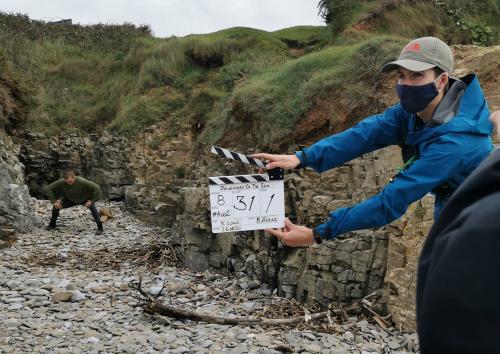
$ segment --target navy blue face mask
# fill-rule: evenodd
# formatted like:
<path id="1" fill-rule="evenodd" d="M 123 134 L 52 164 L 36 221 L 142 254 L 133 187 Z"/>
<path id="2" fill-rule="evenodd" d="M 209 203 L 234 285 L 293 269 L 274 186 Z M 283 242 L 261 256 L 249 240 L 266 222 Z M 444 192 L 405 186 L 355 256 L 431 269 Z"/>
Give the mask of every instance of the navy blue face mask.
<path id="1" fill-rule="evenodd" d="M 416 113 L 422 111 L 438 96 L 439 92 L 435 84 L 435 82 L 439 77 L 432 82 L 424 85 L 416 86 L 403 85 L 397 84 L 397 93 L 400 99 L 400 103 L 405 110 L 410 113 Z"/>

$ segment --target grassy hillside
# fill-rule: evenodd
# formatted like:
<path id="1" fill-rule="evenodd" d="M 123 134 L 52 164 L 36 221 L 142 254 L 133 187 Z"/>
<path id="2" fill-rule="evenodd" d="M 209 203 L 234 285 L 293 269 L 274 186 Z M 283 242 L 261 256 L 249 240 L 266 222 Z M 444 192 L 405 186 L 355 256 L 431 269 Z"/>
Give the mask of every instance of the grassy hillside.
<path id="1" fill-rule="evenodd" d="M 112 26 L 108 33 L 105 26 L 62 26 L 43 24 L 23 16 L 3 15 L 0 19 L 5 24 L 0 30 L 8 28 L 8 33 L 0 36 L 0 41 L 15 69 L 33 89 L 34 103 L 30 108 L 27 127 L 36 130 L 42 130 L 52 134 L 70 130 L 96 131 L 106 128 L 121 134 L 132 135 L 149 125 L 162 121 L 171 121 L 173 129 L 190 119 L 201 119 L 214 104 L 230 94 L 235 84 L 273 65 L 281 65 L 293 57 L 287 44 L 293 42 L 295 47 L 310 51 L 328 45 L 328 32 L 325 28 L 311 27 L 292 28 L 275 34 L 248 28 L 233 28 L 206 35 L 195 35 L 179 38 L 158 39 L 150 36 L 147 30 L 130 26 Z M 19 41 L 12 41 L 16 30 Z M 91 44 L 95 39 L 97 45 L 93 49 Z"/>
<path id="2" fill-rule="evenodd" d="M 53 134 L 74 130 L 93 132 L 105 129 L 131 137 L 149 125 L 161 123 L 167 126 L 168 135 L 175 136 L 180 129 L 190 129 L 202 144 L 210 144 L 222 139 L 226 129 L 249 128 L 259 144 L 269 144 L 286 136 L 303 116 L 307 114 L 318 99 L 326 99 L 335 95 L 353 109 L 368 112 L 378 109 L 375 89 L 380 65 L 396 57 L 403 43 L 416 36 L 437 35 L 452 43 L 498 43 L 498 6 L 494 0 L 481 0 L 470 4 L 463 0 L 447 1 L 394 1 L 390 7 L 384 1 L 362 1 L 351 14 L 346 29 L 334 37 L 327 27 L 300 26 L 271 32 L 239 27 L 208 34 L 164 39 L 153 38 L 148 27 L 122 26 L 65 26 L 33 21 L 25 16 L 0 14 L 0 44 L 8 69 L 2 71 L 19 89 L 19 97 L 24 93 L 15 114 L 26 117 L 24 127 Z"/>

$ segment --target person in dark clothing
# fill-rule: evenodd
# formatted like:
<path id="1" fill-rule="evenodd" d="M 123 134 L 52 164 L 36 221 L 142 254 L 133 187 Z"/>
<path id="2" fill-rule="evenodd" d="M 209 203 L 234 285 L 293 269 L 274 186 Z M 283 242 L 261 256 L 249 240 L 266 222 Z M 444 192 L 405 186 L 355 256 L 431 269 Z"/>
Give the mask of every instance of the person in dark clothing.
<path id="1" fill-rule="evenodd" d="M 83 205 L 89 208 L 97 225 L 96 235 L 99 235 L 103 233 L 103 227 L 100 216 L 95 204 L 102 196 L 101 188 L 93 182 L 79 176 L 75 176 L 74 171 L 65 171 L 63 175 L 63 179 L 54 182 L 47 187 L 48 196 L 53 204 L 52 215 L 49 225 L 47 227 L 48 231 L 57 227 L 56 223 L 61 209 L 68 208 L 79 205 Z"/>
<path id="2" fill-rule="evenodd" d="M 498 337 L 500 331 L 500 149 L 497 149 L 469 176 L 453 195 L 445 206 L 440 216 L 428 235 L 419 260 L 417 287 L 417 320 L 421 351 L 423 354 L 436 353 L 499 353 Z M 500 140 L 500 111 L 495 111 L 490 118 L 495 126 Z"/>

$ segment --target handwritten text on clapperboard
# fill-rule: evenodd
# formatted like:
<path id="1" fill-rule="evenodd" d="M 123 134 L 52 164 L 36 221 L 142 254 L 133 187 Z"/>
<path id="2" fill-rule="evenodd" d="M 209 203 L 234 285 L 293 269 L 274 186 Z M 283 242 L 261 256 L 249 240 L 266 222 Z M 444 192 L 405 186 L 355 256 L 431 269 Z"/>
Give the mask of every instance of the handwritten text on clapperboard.
<path id="1" fill-rule="evenodd" d="M 209 187 L 210 195 L 212 230 L 213 233 L 218 233 L 251 230 L 259 230 L 269 228 L 279 228 L 284 227 L 285 210 L 284 209 L 284 185 L 283 180 L 269 180 L 249 182 L 235 183 L 235 176 L 226 176 L 224 177 L 211 177 L 212 182 Z M 236 176 L 239 181 L 243 181 L 251 179 L 251 177 L 261 176 L 261 179 L 268 179 L 266 175 Z M 226 184 L 222 181 L 231 182 Z"/>

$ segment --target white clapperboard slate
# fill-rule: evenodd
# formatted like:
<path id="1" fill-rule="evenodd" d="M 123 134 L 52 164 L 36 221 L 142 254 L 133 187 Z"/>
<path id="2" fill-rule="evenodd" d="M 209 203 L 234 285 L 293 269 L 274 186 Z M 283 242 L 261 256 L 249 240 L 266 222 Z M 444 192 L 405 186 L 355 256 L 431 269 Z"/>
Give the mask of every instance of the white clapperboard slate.
<path id="1" fill-rule="evenodd" d="M 212 229 L 212 233 L 234 232 L 238 231 L 259 230 L 270 228 L 284 228 L 285 211 L 283 169 L 275 169 L 263 174 L 228 176 L 209 177 L 209 185 Z M 263 161 L 235 152 L 214 146 L 211 151 L 219 156 L 239 161 L 243 163 L 265 168 Z"/>

